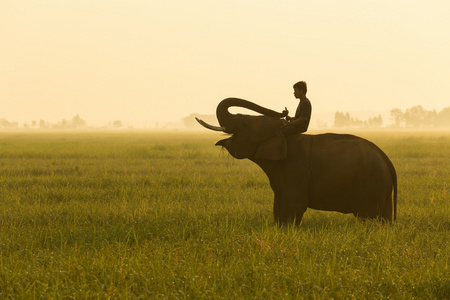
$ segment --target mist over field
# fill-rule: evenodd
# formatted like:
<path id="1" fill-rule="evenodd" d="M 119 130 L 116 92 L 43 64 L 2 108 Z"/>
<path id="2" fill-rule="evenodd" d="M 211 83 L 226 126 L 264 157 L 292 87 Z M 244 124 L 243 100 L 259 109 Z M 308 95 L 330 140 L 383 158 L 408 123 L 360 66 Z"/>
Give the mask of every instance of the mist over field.
<path id="1" fill-rule="evenodd" d="M 397 130 L 401 128 L 409 129 L 450 130 L 450 107 L 446 107 L 441 111 L 431 110 L 427 110 L 420 106 L 414 106 L 403 111 L 397 108 L 390 111 L 385 111 L 377 113 L 369 110 L 356 112 L 352 113 L 340 111 L 333 113 L 323 113 L 313 114 L 311 118 L 310 129 L 317 130 L 378 129 L 382 128 Z M 195 118 L 199 118 L 212 124 L 217 124 L 217 119 L 215 114 L 204 114 L 192 113 L 181 119 L 169 122 L 153 122 L 150 120 L 138 122 L 117 120 L 104 122 L 89 122 L 85 120 L 78 114 L 70 119 L 64 119 L 54 123 L 46 121 L 42 119 L 21 123 L 3 118 L 0 119 L 0 130 L 15 130 L 19 129 L 32 130 L 56 130 L 99 129 L 107 130 L 116 129 L 201 129 Z M 241 113 L 253 115 L 256 113 L 244 109 Z"/>

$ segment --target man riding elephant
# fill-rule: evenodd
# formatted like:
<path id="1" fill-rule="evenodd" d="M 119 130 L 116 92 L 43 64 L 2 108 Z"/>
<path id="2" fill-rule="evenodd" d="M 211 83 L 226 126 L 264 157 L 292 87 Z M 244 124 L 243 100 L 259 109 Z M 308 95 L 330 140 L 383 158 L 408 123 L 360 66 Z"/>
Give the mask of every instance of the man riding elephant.
<path id="1" fill-rule="evenodd" d="M 307 85 L 305 81 L 300 81 L 293 85 L 294 90 L 294 94 L 295 98 L 301 100 L 298 106 L 294 117 L 292 118 L 286 115 L 286 120 L 283 125 L 284 125 L 282 131 L 285 136 L 299 134 L 307 131 L 310 121 L 312 109 L 311 103 L 306 96 L 307 90 Z"/>

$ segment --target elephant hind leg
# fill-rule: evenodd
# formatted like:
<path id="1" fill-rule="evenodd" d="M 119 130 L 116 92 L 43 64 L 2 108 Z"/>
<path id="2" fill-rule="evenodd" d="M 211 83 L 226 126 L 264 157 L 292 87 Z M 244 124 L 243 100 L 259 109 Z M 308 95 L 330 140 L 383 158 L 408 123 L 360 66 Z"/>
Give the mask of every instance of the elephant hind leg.
<path id="1" fill-rule="evenodd" d="M 380 206 L 373 202 L 362 201 L 358 203 L 360 205 L 355 205 L 353 208 L 353 212 L 352 212 L 355 217 L 361 220 L 376 219 L 380 219 L 381 217 L 381 211 Z"/>
<path id="2" fill-rule="evenodd" d="M 388 223 L 392 222 L 393 218 L 393 210 L 392 199 L 389 197 L 388 201 L 385 202 L 384 205 L 377 205 L 377 206 L 370 209 L 366 209 L 353 212 L 354 216 L 361 220 L 369 220 L 369 219 L 381 221 L 383 223 Z"/>
<path id="3" fill-rule="evenodd" d="M 393 221 L 393 202 L 392 193 L 391 189 L 385 188 L 381 188 L 383 189 L 372 190 L 370 194 L 365 191 L 358 196 L 359 201 L 355 202 L 353 206 L 353 215 L 359 219 L 371 219 L 380 221 L 384 223 Z"/>

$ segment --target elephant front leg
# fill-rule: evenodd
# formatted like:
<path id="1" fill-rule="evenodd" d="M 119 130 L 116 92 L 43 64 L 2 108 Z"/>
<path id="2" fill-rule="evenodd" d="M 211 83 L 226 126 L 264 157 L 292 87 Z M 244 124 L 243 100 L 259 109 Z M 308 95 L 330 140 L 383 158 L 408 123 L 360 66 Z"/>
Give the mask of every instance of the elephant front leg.
<path id="1" fill-rule="evenodd" d="M 306 204 L 306 200 L 304 205 L 297 199 L 282 197 L 282 195 L 278 195 L 275 193 L 274 203 L 273 207 L 274 217 L 276 223 L 282 226 L 290 224 L 295 224 L 296 226 L 300 226 L 304 212 L 305 212 L 307 207 Z"/>

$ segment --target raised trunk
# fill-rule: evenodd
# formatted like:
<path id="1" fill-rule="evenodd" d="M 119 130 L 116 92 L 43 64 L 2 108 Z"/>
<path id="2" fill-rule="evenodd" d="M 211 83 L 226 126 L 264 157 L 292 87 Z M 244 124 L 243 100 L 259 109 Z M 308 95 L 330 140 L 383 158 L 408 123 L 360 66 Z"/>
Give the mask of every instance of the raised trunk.
<path id="1" fill-rule="evenodd" d="M 249 101 L 237 98 L 228 98 L 221 101 L 217 107 L 216 114 L 218 120 L 220 125 L 225 129 L 224 131 L 228 133 L 234 133 L 237 129 L 237 125 L 235 121 L 236 115 L 232 114 L 228 111 L 228 108 L 233 106 L 238 107 L 242 107 L 259 113 L 268 116 L 279 118 L 285 117 L 287 115 L 284 113 L 280 113 L 263 107 Z"/>

